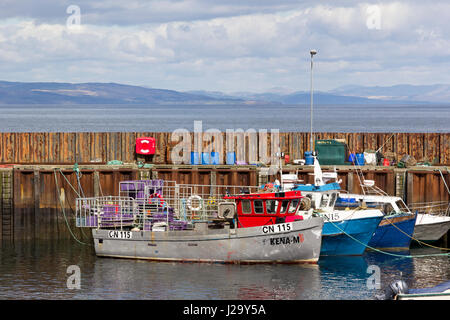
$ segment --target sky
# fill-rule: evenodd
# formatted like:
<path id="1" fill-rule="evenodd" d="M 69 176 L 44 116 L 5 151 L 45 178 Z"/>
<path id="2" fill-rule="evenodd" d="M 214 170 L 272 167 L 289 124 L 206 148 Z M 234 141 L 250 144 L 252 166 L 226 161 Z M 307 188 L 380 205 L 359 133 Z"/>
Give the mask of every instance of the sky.
<path id="1" fill-rule="evenodd" d="M 226 1 L 204 0 L 69 0 L 1 0 L 0 5 L 0 80 L 31 82 L 111 82 L 182 91 L 201 90 L 228 92 L 308 91 L 310 87 L 310 50 L 315 49 L 318 53 L 314 57 L 314 88 L 321 92 L 347 85 L 386 86 L 401 84 L 426 85 L 450 82 L 450 0 L 438 0 L 430 2 L 416 0 L 386 1 L 360 1 L 230 0 Z"/>

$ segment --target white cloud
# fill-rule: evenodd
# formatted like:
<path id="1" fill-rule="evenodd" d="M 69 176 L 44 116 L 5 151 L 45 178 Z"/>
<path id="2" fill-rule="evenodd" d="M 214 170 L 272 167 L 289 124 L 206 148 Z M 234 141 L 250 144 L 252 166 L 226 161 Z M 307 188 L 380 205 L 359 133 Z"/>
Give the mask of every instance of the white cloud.
<path id="1" fill-rule="evenodd" d="M 200 0 L 176 1 L 134 1 L 126 2 L 111 0 L 91 2 L 80 1 L 83 28 L 78 32 L 72 32 L 65 26 L 67 15 L 63 10 L 59 19 L 55 14 L 56 9 L 50 10 L 47 18 L 43 9 L 34 16 L 28 9 L 22 15 L 14 4 L 10 2 L 10 17 L 0 22 L 0 71 L 4 80 L 32 81 L 83 81 L 120 82 L 183 90 L 201 89 L 231 91 L 259 91 L 277 86 L 307 91 L 309 85 L 309 49 L 317 48 L 315 81 L 318 89 L 324 90 L 352 83 L 375 85 L 405 82 L 428 83 L 433 76 L 433 83 L 450 82 L 450 30 L 447 22 L 450 17 L 450 3 L 442 1 L 431 5 L 417 1 L 375 1 L 363 3 L 345 1 L 322 4 L 311 2 L 300 5 L 295 1 L 248 1 L 208 2 Z M 367 27 L 368 5 L 379 6 L 381 22 L 378 30 Z"/>

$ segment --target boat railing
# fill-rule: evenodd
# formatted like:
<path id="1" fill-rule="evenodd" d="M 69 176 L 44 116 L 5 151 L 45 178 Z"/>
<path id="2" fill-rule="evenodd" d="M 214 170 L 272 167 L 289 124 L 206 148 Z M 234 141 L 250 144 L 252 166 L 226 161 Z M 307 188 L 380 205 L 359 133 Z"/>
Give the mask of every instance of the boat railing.
<path id="1" fill-rule="evenodd" d="M 446 201 L 436 201 L 432 202 L 418 202 L 412 203 L 408 205 L 411 211 L 416 212 L 423 214 L 428 214 L 440 216 L 450 216 L 450 202 Z"/>
<path id="2" fill-rule="evenodd" d="M 179 184 L 172 186 L 163 187 L 164 193 L 164 200 L 170 208 L 173 208 L 175 217 L 181 220 L 190 221 L 208 221 L 217 218 L 219 203 L 233 201 L 231 200 L 224 199 L 225 196 L 247 193 L 254 193 L 258 191 L 258 186 L 252 186 L 220 185 Z"/>
<path id="3" fill-rule="evenodd" d="M 136 214 L 135 205 L 135 201 L 133 198 L 120 196 L 101 196 L 103 197 L 98 197 L 76 198 L 76 227 L 107 227 L 122 228 L 126 226 L 132 225 Z"/>
<path id="4" fill-rule="evenodd" d="M 120 185 L 120 196 L 113 196 L 78 198 L 76 202 L 76 227 L 127 229 L 152 230 L 156 228 L 160 230 L 180 230 L 188 228 L 195 221 L 210 221 L 218 217 L 219 203 L 233 201 L 224 198 L 225 196 L 246 193 L 253 193 L 259 190 L 257 186 L 206 185 L 186 184 L 178 184 L 174 182 L 157 182 L 139 181 L 134 184 L 129 181 Z"/>

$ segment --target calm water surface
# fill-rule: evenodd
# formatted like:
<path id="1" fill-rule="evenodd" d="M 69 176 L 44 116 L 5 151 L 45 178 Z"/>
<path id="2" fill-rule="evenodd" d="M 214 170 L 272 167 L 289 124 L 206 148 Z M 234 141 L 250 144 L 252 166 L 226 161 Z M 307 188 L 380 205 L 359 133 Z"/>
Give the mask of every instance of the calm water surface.
<path id="1" fill-rule="evenodd" d="M 212 128 L 224 131 L 228 129 L 278 129 L 282 132 L 297 131 L 310 131 L 310 105 L 253 105 L 161 106 L 112 105 L 42 106 L 0 105 L 0 132 L 46 132 L 50 131 L 67 132 L 115 132 L 119 131 L 132 132 L 160 131 L 169 132 L 182 127 L 193 132 L 193 120 L 201 120 L 204 130 Z M 335 105 L 316 105 L 314 109 L 314 130 L 318 132 L 450 132 L 450 105 Z"/>
<path id="2" fill-rule="evenodd" d="M 74 299 L 139 300 L 143 299 L 188 300 L 210 299 L 217 300 L 251 299 L 278 300 L 301 300 L 314 299 L 340 300 L 345 299 L 368 300 L 373 299 L 383 291 L 367 288 L 367 280 L 372 274 L 367 272 L 370 265 L 377 265 L 381 270 L 380 278 L 382 289 L 393 281 L 403 278 L 410 287 L 424 287 L 431 286 L 450 279 L 450 262 L 448 256 L 420 258 L 398 258 L 372 252 L 359 257 L 340 257 L 321 259 L 317 266 L 288 265 L 237 265 L 153 262 L 96 257 L 92 247 L 81 245 L 73 241 L 43 241 L 33 242 L 21 241 L 13 244 L 3 243 L 0 253 L 0 299 Z M 81 276 L 81 289 L 67 289 L 67 280 L 70 274 L 66 273 L 70 265 L 80 266 Z M 435 249 L 413 248 L 408 254 L 432 254 L 441 252 Z"/>

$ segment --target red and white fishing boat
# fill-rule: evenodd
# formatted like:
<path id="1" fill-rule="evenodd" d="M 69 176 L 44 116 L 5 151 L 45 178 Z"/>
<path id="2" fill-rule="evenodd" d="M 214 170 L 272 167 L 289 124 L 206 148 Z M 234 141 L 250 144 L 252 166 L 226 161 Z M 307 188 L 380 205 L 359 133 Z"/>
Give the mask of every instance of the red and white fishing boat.
<path id="1" fill-rule="evenodd" d="M 231 196 L 226 186 L 203 186 L 191 185 L 181 185 L 160 180 L 122 182 L 120 188 L 125 194 L 113 197 L 77 198 L 77 227 L 91 227 L 97 256 L 172 261 L 238 263 L 317 263 L 320 254 L 323 218 L 310 215 L 306 218 L 298 215 L 302 194 L 298 191 L 262 193 L 247 193 Z"/>

